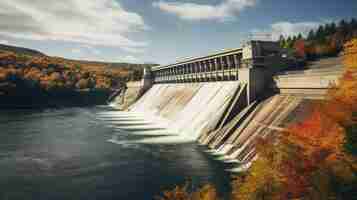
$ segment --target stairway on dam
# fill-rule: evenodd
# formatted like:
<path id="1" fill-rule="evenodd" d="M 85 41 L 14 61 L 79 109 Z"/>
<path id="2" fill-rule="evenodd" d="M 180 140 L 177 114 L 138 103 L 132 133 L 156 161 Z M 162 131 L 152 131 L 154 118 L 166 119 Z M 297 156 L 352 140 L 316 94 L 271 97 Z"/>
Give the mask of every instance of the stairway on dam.
<path id="1" fill-rule="evenodd" d="M 281 57 L 276 44 L 256 42 L 243 48 L 193 59 L 168 66 L 163 66 L 153 70 L 151 77 L 147 76 L 145 81 L 149 81 L 152 86 L 148 88 L 142 97 L 129 107 L 130 112 L 141 113 L 143 117 L 151 118 L 164 123 L 167 128 L 181 137 L 206 145 L 217 158 L 225 162 L 235 162 L 240 164 L 238 171 L 250 166 L 251 161 L 255 159 L 257 155 L 254 146 L 256 139 L 260 137 L 273 137 L 284 132 L 290 123 L 301 120 L 309 111 L 309 107 L 317 101 L 322 101 L 327 90 L 336 83 L 343 72 L 340 63 L 325 67 L 315 64 L 313 68 L 295 71 L 287 71 L 284 63 L 290 64 L 289 60 Z M 270 52 L 278 52 L 278 54 L 271 56 Z"/>

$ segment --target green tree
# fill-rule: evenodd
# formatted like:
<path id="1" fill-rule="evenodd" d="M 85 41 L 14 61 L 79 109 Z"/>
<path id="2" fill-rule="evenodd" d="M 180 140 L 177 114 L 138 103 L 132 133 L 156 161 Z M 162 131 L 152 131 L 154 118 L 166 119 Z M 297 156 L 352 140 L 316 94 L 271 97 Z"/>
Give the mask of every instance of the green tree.
<path id="1" fill-rule="evenodd" d="M 347 152 L 353 155 L 353 156 L 357 156 L 357 124 L 352 124 L 346 128 L 346 141 L 344 145 L 345 148 Z"/>
<path id="2" fill-rule="evenodd" d="M 323 43 L 325 39 L 325 31 L 324 26 L 320 25 L 316 32 L 315 39 L 316 40 L 318 41 L 316 42 Z"/>
<path id="3" fill-rule="evenodd" d="M 339 23 L 339 27 L 338 28 L 342 33 L 344 36 L 345 38 L 348 32 L 348 25 L 346 21 L 345 20 L 341 20 Z"/>
<path id="4" fill-rule="evenodd" d="M 292 44 L 294 44 L 297 40 L 298 39 L 296 35 L 294 35 L 292 40 Z"/>
<path id="5" fill-rule="evenodd" d="M 350 26 L 352 30 L 357 30 L 357 20 L 354 18 L 353 17 L 350 23 Z"/>
<path id="6" fill-rule="evenodd" d="M 315 36 L 315 34 L 314 30 L 310 30 L 309 34 L 308 32 L 307 40 L 311 41 L 314 40 Z"/>
<path id="7" fill-rule="evenodd" d="M 285 39 L 283 35 L 280 35 L 279 40 L 280 46 L 283 47 L 285 46 Z"/>
<path id="8" fill-rule="evenodd" d="M 297 37 L 297 40 L 299 40 L 303 39 L 303 37 L 301 33 L 299 33 Z"/>
<path id="9" fill-rule="evenodd" d="M 291 49 L 293 46 L 293 40 L 290 35 L 285 42 L 284 48 Z"/>

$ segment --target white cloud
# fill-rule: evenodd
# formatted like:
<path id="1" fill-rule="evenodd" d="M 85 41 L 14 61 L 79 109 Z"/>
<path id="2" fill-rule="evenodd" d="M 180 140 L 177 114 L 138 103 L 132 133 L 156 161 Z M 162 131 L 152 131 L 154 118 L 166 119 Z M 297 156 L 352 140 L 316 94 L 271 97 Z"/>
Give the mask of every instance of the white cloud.
<path id="1" fill-rule="evenodd" d="M 145 24 L 143 18 L 139 15 L 135 13 L 127 11 L 115 0 L 93 0 L 89 1 L 77 0 L 46 1 L 42 0 L 0 0 L 0 34 L 10 37 L 23 39 L 36 40 L 49 40 L 71 42 L 97 46 L 95 45 L 112 46 L 126 48 L 141 48 L 147 45 L 145 42 L 140 42 L 129 39 L 127 35 L 132 32 L 142 31 L 148 28 Z"/>
<path id="2" fill-rule="evenodd" d="M 279 22 L 271 25 L 271 30 L 272 36 L 274 40 L 278 40 L 281 34 L 282 35 L 285 37 L 294 36 L 299 34 L 300 32 L 304 37 L 305 35 L 306 37 L 310 30 L 319 28 L 317 27 L 323 23 L 321 22 L 300 22 L 296 23 L 288 22 Z"/>
<path id="3" fill-rule="evenodd" d="M 77 48 L 73 49 L 71 49 L 71 52 L 75 54 L 80 54 L 82 52 L 81 49 Z"/>
<path id="4" fill-rule="evenodd" d="M 88 45 L 82 45 L 82 47 L 89 51 L 91 53 L 97 55 L 101 54 L 101 52 L 98 48 Z M 124 47 L 121 48 L 124 49 Z"/>
<path id="5" fill-rule="evenodd" d="M 252 31 L 253 35 L 260 35 L 269 34 L 271 35 L 271 39 L 276 40 L 280 39 L 279 38 L 281 34 L 282 35 L 286 38 L 290 36 L 296 36 L 300 34 L 301 32 L 302 36 L 307 36 L 307 35 L 312 29 L 316 29 L 324 22 L 295 22 L 297 23 L 285 21 L 283 22 L 279 22 L 272 24 L 268 30 L 254 30 Z"/>
<path id="6" fill-rule="evenodd" d="M 222 21 L 235 19 L 235 16 L 240 12 L 246 8 L 256 6 L 256 0 L 225 0 L 221 3 L 216 5 L 206 4 L 189 3 L 175 2 L 167 2 L 162 0 L 154 3 L 153 2 L 153 6 L 158 8 L 166 12 L 177 15 L 181 19 L 194 21 L 205 20 L 218 20 Z"/>
<path id="7" fill-rule="evenodd" d="M 9 43 L 9 41 L 5 40 L 0 40 L 0 44 L 3 44 L 8 45 Z"/>
<path id="8" fill-rule="evenodd" d="M 127 47 L 122 47 L 123 50 L 130 53 L 141 53 L 145 52 L 145 47 L 141 48 L 137 48 Z"/>
<path id="9" fill-rule="evenodd" d="M 135 63 L 138 63 L 139 61 L 139 59 L 138 58 L 131 55 L 126 55 L 128 56 L 125 56 L 121 58 L 120 58 L 118 62 Z"/>

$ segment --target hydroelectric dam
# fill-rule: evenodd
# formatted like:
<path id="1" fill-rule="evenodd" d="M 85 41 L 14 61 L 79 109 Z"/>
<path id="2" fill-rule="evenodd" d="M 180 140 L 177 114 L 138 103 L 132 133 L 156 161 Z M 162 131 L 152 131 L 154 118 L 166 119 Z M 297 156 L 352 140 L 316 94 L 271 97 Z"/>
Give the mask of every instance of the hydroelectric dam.
<path id="1" fill-rule="evenodd" d="M 128 107 L 130 115 L 143 118 L 159 124 L 170 130 L 172 143 L 181 139 L 195 141 L 210 148 L 212 154 L 221 155 L 219 159 L 228 162 L 236 162 L 246 167 L 256 156 L 254 141 L 259 137 L 273 137 L 283 131 L 289 123 L 299 120 L 314 102 L 323 100 L 325 93 L 332 84 L 336 84 L 343 71 L 339 57 L 313 64 L 308 68 L 292 70 L 292 66 L 296 66 L 296 60 L 288 56 L 280 47 L 278 42 L 260 41 L 249 41 L 240 48 L 228 50 L 205 56 L 186 59 L 166 66 L 160 66 L 145 70 L 143 80 L 134 87 L 130 87 L 117 97 L 117 101 L 124 101 L 125 96 L 137 95 L 136 101 Z M 153 134 L 161 134 L 153 130 Z"/>

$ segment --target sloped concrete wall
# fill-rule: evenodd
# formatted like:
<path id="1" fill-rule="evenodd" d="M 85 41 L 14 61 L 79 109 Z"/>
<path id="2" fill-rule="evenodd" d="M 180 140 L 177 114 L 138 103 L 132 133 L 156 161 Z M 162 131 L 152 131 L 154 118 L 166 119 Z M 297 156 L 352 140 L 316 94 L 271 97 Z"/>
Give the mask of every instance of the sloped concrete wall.
<path id="1" fill-rule="evenodd" d="M 236 160 L 243 164 L 246 164 L 253 160 L 256 155 L 254 144 L 258 137 L 274 137 L 274 135 L 279 134 L 288 126 L 288 122 L 300 117 L 298 113 L 294 112 L 298 108 L 308 109 L 307 102 L 310 103 L 315 100 L 306 100 L 303 96 L 287 95 L 276 95 L 255 105 L 245 116 L 236 116 L 241 118 L 241 120 L 231 120 L 235 123 L 225 139 L 212 137 L 200 138 L 199 142 L 206 145 L 215 150 L 215 153 L 222 155 L 222 160 Z M 224 128 L 221 130 L 226 131 L 230 130 Z M 232 124 L 228 124 L 227 126 L 232 126 Z M 216 132 L 212 134 L 217 134 Z"/>
<path id="2" fill-rule="evenodd" d="M 165 119 L 170 123 L 170 128 L 189 138 L 197 139 L 200 134 L 214 130 L 231 100 L 239 87 L 239 82 L 212 82 L 210 83 L 193 83 L 171 84 L 156 84 L 139 99 L 135 104 L 130 107 L 131 111 L 144 113 L 148 115 L 155 116 Z"/>

